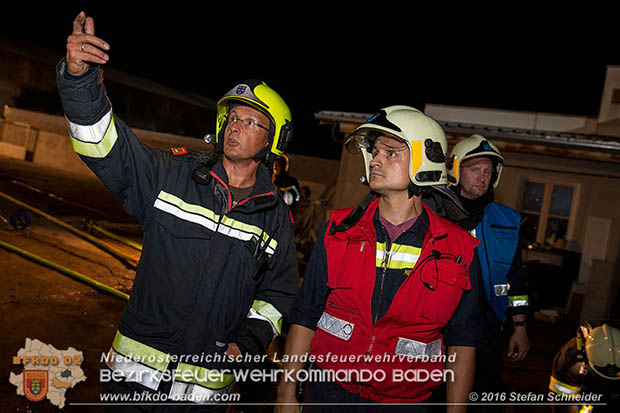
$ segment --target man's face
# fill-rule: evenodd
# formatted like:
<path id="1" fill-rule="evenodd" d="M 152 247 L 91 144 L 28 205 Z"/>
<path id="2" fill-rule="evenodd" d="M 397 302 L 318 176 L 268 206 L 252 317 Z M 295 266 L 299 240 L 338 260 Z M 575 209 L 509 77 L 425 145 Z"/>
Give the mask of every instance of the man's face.
<path id="1" fill-rule="evenodd" d="M 461 196 L 468 199 L 475 199 L 484 195 L 488 191 L 493 172 L 493 162 L 487 157 L 481 157 L 468 160 L 461 164 L 460 169 L 460 176 Z"/>
<path id="2" fill-rule="evenodd" d="M 230 160 L 244 160 L 251 159 L 264 147 L 268 144 L 268 130 L 270 122 L 266 115 L 257 110 L 247 106 L 235 106 L 229 111 L 228 122 L 225 132 L 224 139 L 224 155 Z M 248 121 L 254 122 L 253 126 L 248 125 Z"/>
<path id="3" fill-rule="evenodd" d="M 372 149 L 372 159 L 369 164 L 370 168 L 370 172 L 369 181 L 371 189 L 380 194 L 384 194 L 391 191 L 400 191 L 407 190 L 410 179 L 408 171 L 410 156 L 407 144 L 397 139 L 385 136 L 381 136 L 376 141 Z"/>

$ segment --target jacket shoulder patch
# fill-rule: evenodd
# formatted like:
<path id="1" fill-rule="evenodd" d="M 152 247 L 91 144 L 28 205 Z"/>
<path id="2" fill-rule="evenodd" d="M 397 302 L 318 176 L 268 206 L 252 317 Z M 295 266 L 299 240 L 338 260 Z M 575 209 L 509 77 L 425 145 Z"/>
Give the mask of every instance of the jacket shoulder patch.
<path id="1" fill-rule="evenodd" d="M 184 155 L 188 154 L 188 151 L 186 147 L 173 147 L 175 148 L 171 148 L 170 150 L 174 156 L 177 156 Z"/>

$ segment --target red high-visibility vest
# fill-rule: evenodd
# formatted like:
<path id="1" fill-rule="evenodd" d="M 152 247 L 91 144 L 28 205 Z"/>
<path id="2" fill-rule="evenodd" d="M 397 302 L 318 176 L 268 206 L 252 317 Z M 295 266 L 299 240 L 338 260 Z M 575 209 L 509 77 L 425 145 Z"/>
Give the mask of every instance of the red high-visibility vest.
<path id="1" fill-rule="evenodd" d="M 372 294 L 376 276 L 376 236 L 373 219 L 379 201 L 375 201 L 370 204 L 361 220 L 349 230 L 331 235 L 328 230 L 325 237 L 330 294 L 311 345 L 311 354 L 321 370 L 331 372 L 339 385 L 351 393 L 358 393 L 365 398 L 384 403 L 418 402 L 428 398 L 433 390 L 441 384 L 445 361 L 441 329 L 449 322 L 460 300 L 463 290 L 470 290 L 469 269 L 478 241 L 458 226 L 436 215 L 424 205 L 430 220 L 418 261 L 396 294 L 386 314 L 373 324 L 371 309 Z M 339 223 L 352 209 L 334 210 L 329 221 Z"/>

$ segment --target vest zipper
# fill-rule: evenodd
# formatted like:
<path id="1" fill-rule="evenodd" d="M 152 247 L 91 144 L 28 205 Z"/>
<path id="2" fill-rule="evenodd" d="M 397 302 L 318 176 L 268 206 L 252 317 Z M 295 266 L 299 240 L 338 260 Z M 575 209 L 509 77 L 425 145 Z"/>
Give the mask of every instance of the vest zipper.
<path id="1" fill-rule="evenodd" d="M 374 334 L 371 338 L 371 342 L 369 347 L 367 351 L 367 354 L 372 354 L 372 351 L 376 337 Z"/>
<path id="2" fill-rule="evenodd" d="M 373 324 L 375 324 L 378 320 L 379 313 L 381 306 L 383 293 L 384 283 L 385 278 L 387 270 L 388 263 L 390 256 L 392 243 L 388 235 L 384 233 L 387 241 L 386 244 L 386 248 L 383 265 L 381 279 L 379 295 L 375 316 Z"/>
<path id="3" fill-rule="evenodd" d="M 378 318 L 380 306 L 382 302 L 382 298 L 384 285 L 384 281 L 387 269 L 387 251 L 386 253 L 386 260 L 384 260 L 384 265 L 382 271 L 380 289 L 375 316 L 373 323 L 374 325 L 378 320 Z"/>

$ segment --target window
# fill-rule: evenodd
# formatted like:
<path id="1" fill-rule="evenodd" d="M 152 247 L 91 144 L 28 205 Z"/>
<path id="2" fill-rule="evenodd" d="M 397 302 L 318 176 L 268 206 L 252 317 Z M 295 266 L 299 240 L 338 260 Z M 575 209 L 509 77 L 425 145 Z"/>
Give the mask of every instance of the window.
<path id="1" fill-rule="evenodd" d="M 557 248 L 564 248 L 568 239 L 572 238 L 572 228 L 578 185 L 572 185 L 533 181 L 529 180 L 525 186 L 521 208 L 525 221 L 522 226 L 522 236 L 525 241 L 548 244 Z"/>

